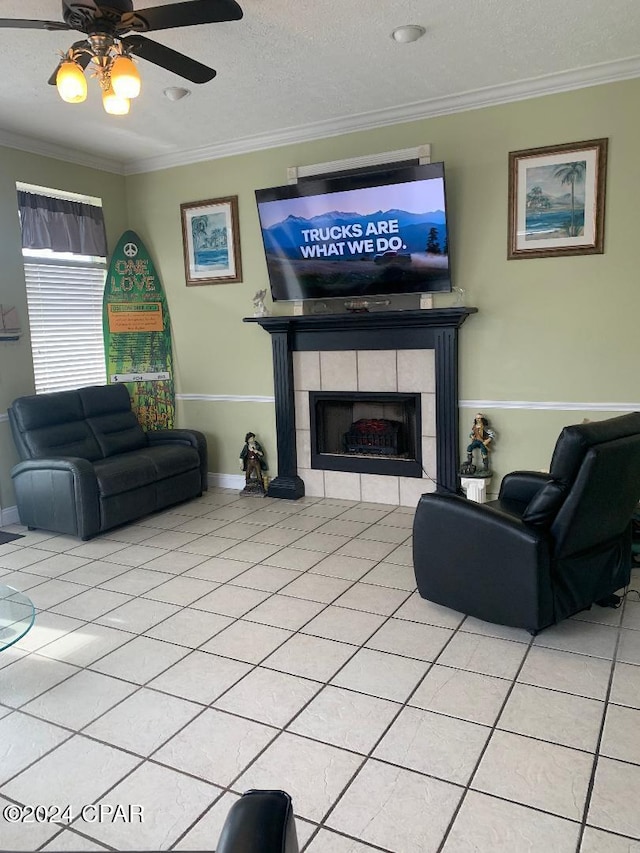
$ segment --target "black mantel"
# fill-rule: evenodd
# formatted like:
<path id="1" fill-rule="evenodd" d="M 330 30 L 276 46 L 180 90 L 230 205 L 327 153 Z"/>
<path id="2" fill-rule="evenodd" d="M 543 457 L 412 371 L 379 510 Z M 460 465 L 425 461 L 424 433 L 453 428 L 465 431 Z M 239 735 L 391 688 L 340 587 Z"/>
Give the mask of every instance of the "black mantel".
<path id="1" fill-rule="evenodd" d="M 296 500 L 304 495 L 304 484 L 297 472 L 293 363 L 292 352 L 301 351 L 423 349 L 435 349 L 436 405 L 436 443 L 438 484 L 443 490 L 457 491 L 459 487 L 458 416 L 458 364 L 457 331 L 469 315 L 477 312 L 477 308 L 460 306 L 449 308 L 348 314 L 248 317 L 243 322 L 257 323 L 271 335 L 272 341 L 278 460 L 278 476 L 270 482 L 268 496 Z"/>

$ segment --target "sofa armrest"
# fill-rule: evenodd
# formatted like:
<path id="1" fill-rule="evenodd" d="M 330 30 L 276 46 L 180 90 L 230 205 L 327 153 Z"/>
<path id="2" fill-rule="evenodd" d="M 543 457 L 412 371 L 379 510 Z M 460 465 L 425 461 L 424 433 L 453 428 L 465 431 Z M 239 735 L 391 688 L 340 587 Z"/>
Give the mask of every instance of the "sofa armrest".
<path id="1" fill-rule="evenodd" d="M 78 536 L 86 540 L 100 532 L 100 516 L 97 483 L 92 463 L 80 457 L 53 457 L 21 461 L 13 468 L 11 474 L 14 484 L 20 518 L 24 525 Z"/>
<path id="2" fill-rule="evenodd" d="M 202 491 L 207 491 L 208 487 L 208 462 L 207 443 L 206 436 L 200 431 L 189 429 L 168 429 L 166 430 L 150 430 L 146 433 L 149 444 L 180 444 L 193 447 L 197 450 L 200 457 L 200 468 Z"/>
<path id="3" fill-rule="evenodd" d="M 414 521 L 413 550 L 415 574 L 419 591 L 422 597 L 466 614 L 501 624 L 534 631 L 552 622 L 553 605 L 551 598 L 549 538 L 546 533 L 530 528 L 514 516 L 502 511 L 494 505 L 476 503 L 455 495 L 425 494 L 419 501 Z"/>
<path id="4" fill-rule="evenodd" d="M 500 487 L 499 498 L 500 501 L 515 502 L 523 505 L 523 509 L 529 503 L 542 487 L 546 485 L 551 479 L 550 474 L 536 471 L 515 471 L 506 475 L 503 479 Z"/>
<path id="5" fill-rule="evenodd" d="M 226 818 L 218 844 L 216 848 L 217 853 L 298 853 L 299 849 L 296 835 L 291 798 L 284 791 L 268 790 L 252 790 L 245 793 L 231 808 Z"/>

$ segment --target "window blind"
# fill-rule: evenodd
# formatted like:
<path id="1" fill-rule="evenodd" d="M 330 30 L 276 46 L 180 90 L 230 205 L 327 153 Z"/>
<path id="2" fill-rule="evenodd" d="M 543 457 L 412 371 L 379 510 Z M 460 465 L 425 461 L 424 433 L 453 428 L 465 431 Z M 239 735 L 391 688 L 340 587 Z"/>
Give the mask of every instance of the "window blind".
<path id="1" fill-rule="evenodd" d="M 40 262 L 32 262 L 25 258 L 24 263 L 36 393 L 66 390 L 94 384 L 105 384 L 106 378 L 102 324 L 102 302 L 106 274 L 104 263 L 94 262 L 77 262 L 55 259 Z"/>

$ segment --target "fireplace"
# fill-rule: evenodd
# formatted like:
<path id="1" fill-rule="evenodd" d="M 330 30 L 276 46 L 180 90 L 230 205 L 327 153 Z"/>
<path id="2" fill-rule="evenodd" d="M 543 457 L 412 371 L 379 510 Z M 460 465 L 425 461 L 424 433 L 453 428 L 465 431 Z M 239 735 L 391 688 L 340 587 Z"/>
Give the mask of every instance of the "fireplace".
<path id="1" fill-rule="evenodd" d="M 382 393 L 324 392 L 310 391 L 309 395 L 310 451 L 312 469 L 410 477 L 422 477 L 421 428 L 421 394 Z"/>
<path id="2" fill-rule="evenodd" d="M 415 506 L 421 494 L 439 488 L 447 492 L 459 490 L 458 391 L 457 360 L 458 329 L 477 308 L 459 306 L 441 309 L 374 312 L 364 314 L 246 317 L 243 322 L 256 323 L 270 334 L 272 343 L 277 443 L 277 475 L 270 483 L 267 494 L 271 497 L 293 500 L 306 495 Z M 312 467 L 309 393 L 328 392 L 371 393 L 378 397 L 389 392 L 420 395 L 421 430 L 416 429 L 416 443 L 421 446 L 412 465 L 419 465 L 423 474 L 382 475 Z M 301 385 L 295 377 L 306 377 Z M 380 415 L 365 416 L 384 420 Z M 397 459 L 391 464 L 404 464 Z"/>

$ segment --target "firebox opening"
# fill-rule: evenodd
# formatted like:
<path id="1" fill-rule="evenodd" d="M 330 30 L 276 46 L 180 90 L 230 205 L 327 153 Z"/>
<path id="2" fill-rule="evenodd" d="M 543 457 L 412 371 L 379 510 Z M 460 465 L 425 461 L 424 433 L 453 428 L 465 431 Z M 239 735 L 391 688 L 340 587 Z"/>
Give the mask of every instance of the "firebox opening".
<path id="1" fill-rule="evenodd" d="M 419 394 L 334 392 L 310 392 L 311 450 L 311 467 L 318 469 L 415 477 L 422 477 L 421 428 L 421 399 Z"/>

